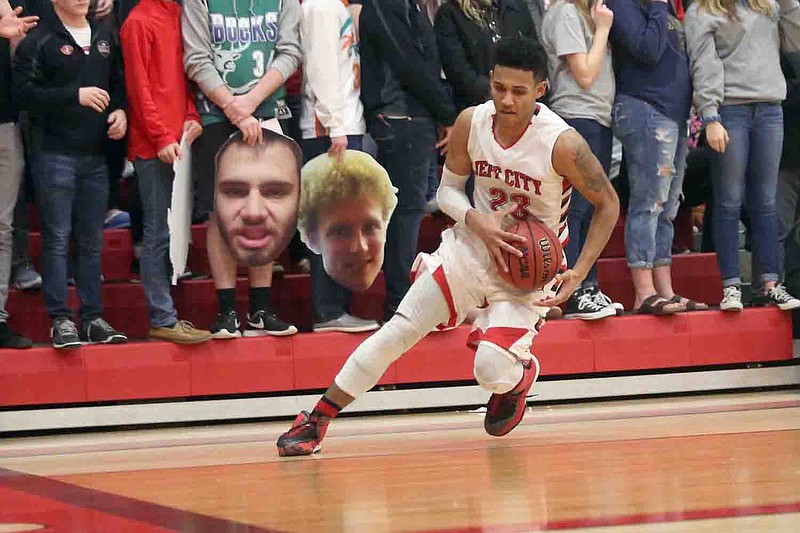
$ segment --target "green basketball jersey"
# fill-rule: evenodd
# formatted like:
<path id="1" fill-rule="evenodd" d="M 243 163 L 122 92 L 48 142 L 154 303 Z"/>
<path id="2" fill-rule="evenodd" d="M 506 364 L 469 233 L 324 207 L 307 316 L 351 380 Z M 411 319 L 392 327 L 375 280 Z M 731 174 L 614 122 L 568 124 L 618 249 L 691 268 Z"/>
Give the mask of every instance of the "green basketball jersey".
<path id="1" fill-rule="evenodd" d="M 207 0 L 211 41 L 214 54 L 214 65 L 230 91 L 235 95 L 245 94 L 257 84 L 269 68 L 273 58 L 278 37 L 278 19 L 282 3 L 281 0 Z M 277 117 L 282 118 L 288 109 L 285 103 L 283 86 L 260 105 L 253 114 L 256 118 L 266 119 Z M 201 93 L 197 95 L 198 110 L 202 117 L 204 125 L 227 120 L 221 110 Z"/>

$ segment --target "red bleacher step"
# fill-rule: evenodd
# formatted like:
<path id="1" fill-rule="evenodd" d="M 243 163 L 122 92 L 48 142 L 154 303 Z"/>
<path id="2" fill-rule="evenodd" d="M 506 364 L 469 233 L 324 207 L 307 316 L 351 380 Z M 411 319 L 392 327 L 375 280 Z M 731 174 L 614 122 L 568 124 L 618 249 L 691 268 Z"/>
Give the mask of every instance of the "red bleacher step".
<path id="1" fill-rule="evenodd" d="M 716 305 L 721 299 L 721 284 L 714 254 L 675 255 L 673 263 L 673 278 L 676 291 L 687 297 Z M 103 285 L 104 314 L 109 321 L 133 338 L 145 338 L 149 329 L 147 306 L 141 286 L 127 283 L 107 283 Z M 310 329 L 313 323 L 311 299 L 310 276 L 306 274 L 288 274 L 275 279 L 272 292 L 272 301 L 275 309 L 282 318 L 305 330 Z M 173 297 L 180 316 L 202 328 L 209 328 L 217 315 L 217 301 L 213 281 L 208 278 L 181 281 L 173 290 Z M 29 292 L 11 291 L 8 305 L 11 325 L 38 342 L 48 342 L 50 323 L 39 291 Z M 609 296 L 623 303 L 629 311 L 633 304 L 633 290 L 629 271 L 624 258 L 599 260 L 598 265 L 601 287 Z M 382 318 L 385 283 L 381 273 L 368 291 L 351 295 L 351 310 L 355 315 L 378 320 Z M 243 321 L 248 311 L 248 284 L 246 278 L 240 278 L 237 283 L 237 308 Z M 78 301 L 75 289 L 70 287 L 70 301 L 72 308 L 77 308 Z"/>
<path id="2" fill-rule="evenodd" d="M 299 391 L 325 388 L 330 384 L 346 358 L 368 334 L 308 333 L 286 338 L 265 337 L 222 341 L 187 347 L 161 342 L 108 346 L 89 346 L 63 353 L 48 347 L 37 347 L 27 351 L 0 350 L 0 406 L 31 405 Z M 542 375 L 591 374 L 597 372 L 624 371 L 786 360 L 792 359 L 791 315 L 773 308 L 760 308 L 733 314 L 711 311 L 682 314 L 670 317 L 636 316 L 613 318 L 593 323 L 564 320 L 547 323 L 532 348 L 542 364 Z M 472 380 L 473 353 L 465 344 L 470 327 L 464 326 L 449 332 L 431 334 L 390 367 L 381 384 L 435 383 Z"/>

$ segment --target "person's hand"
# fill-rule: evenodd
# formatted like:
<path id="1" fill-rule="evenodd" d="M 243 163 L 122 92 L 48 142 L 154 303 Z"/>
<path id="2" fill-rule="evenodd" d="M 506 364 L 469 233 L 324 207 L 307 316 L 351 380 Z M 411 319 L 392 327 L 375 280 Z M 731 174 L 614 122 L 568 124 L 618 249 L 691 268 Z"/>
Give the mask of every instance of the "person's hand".
<path id="1" fill-rule="evenodd" d="M 168 164 L 172 164 L 183 157 L 183 152 L 180 145 L 177 143 L 173 142 L 160 150 L 158 153 L 158 157 L 161 162 Z"/>
<path id="2" fill-rule="evenodd" d="M 110 95 L 104 90 L 97 87 L 83 87 L 79 89 L 79 102 L 81 106 L 89 107 L 101 114 L 107 108 L 110 102 Z"/>
<path id="3" fill-rule="evenodd" d="M 235 124 L 243 134 L 244 141 L 251 146 L 255 146 L 261 143 L 263 139 L 262 129 L 259 120 L 252 116 L 250 116 Z"/>
<path id="4" fill-rule="evenodd" d="M 127 129 L 127 117 L 124 111 L 120 109 L 111 112 L 107 121 L 109 125 L 108 133 L 108 137 L 113 140 L 120 140 L 125 136 Z"/>
<path id="5" fill-rule="evenodd" d="M 332 157 L 341 158 L 347 149 L 348 144 L 348 140 L 346 136 L 341 136 L 339 137 L 331 137 L 331 145 L 327 153 Z"/>
<path id="6" fill-rule="evenodd" d="M 721 122 L 711 122 L 706 127 L 706 136 L 707 144 L 714 150 L 719 153 L 724 153 L 729 139 L 728 133 Z"/>
<path id="7" fill-rule="evenodd" d="M 448 127 L 440 127 L 439 132 L 439 142 L 435 146 L 435 148 L 440 150 L 440 154 L 444 156 L 448 151 L 452 133 L 452 126 Z"/>
<path id="8" fill-rule="evenodd" d="M 232 96 L 234 97 L 221 108 L 231 123 L 235 124 L 252 116 L 258 106 L 259 102 L 253 102 L 251 95 L 247 94 Z"/>
<path id="9" fill-rule="evenodd" d="M 596 30 L 609 31 L 613 23 L 614 13 L 604 4 L 605 0 L 598 0 L 591 11 L 591 16 L 595 24 Z"/>
<path id="10" fill-rule="evenodd" d="M 95 17 L 98 19 L 102 19 L 109 15 L 112 11 L 114 6 L 114 0 L 98 0 L 95 10 Z"/>
<path id="11" fill-rule="evenodd" d="M 556 275 L 556 281 L 555 285 L 558 289 L 555 297 L 550 299 L 535 302 L 535 305 L 546 307 L 556 307 L 567 301 L 581 284 L 586 276 L 581 274 L 574 270 L 570 269 L 562 273 Z"/>
<path id="12" fill-rule="evenodd" d="M 692 222 L 694 226 L 701 230 L 703 229 L 704 223 L 705 213 L 706 207 L 705 203 L 692 208 Z"/>
<path id="13" fill-rule="evenodd" d="M 522 251 L 513 246 L 513 242 L 523 244 L 528 242 L 523 236 L 506 231 L 502 226 L 504 218 L 518 208 L 517 204 L 511 204 L 508 208 L 490 213 L 483 213 L 474 209 L 468 210 L 466 218 L 466 224 L 485 244 L 490 255 L 494 260 L 499 268 L 506 272 L 510 270 L 501 252 L 505 251 L 518 257 L 523 257 Z"/>
<path id="14" fill-rule="evenodd" d="M 30 16 L 22 17 L 18 16 L 22 13 L 23 9 L 21 6 L 16 8 L 10 13 L 0 18 L 0 37 L 8 39 L 14 39 L 23 37 L 26 33 L 37 25 L 39 18 L 38 16 Z"/>
<path id="15" fill-rule="evenodd" d="M 188 120 L 184 123 L 183 132 L 188 147 L 203 133 L 203 129 L 201 124 L 194 120 Z"/>

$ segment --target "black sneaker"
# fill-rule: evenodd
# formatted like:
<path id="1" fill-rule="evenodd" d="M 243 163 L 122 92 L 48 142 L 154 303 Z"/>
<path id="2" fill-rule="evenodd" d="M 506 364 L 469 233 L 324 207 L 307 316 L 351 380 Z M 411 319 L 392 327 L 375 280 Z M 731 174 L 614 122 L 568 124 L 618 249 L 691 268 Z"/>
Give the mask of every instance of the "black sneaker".
<path id="1" fill-rule="evenodd" d="M 783 285 L 777 284 L 768 291 L 761 291 L 753 300 L 753 305 L 760 306 L 773 305 L 784 311 L 790 311 L 800 308 L 800 300 L 792 296 Z"/>
<path id="2" fill-rule="evenodd" d="M 565 314 L 565 318 L 569 319 L 592 320 L 600 319 L 616 315 L 616 309 L 611 305 L 607 305 L 595 297 L 595 293 L 590 289 L 586 289 L 580 288 L 571 296 L 567 303 Z"/>
<path id="3" fill-rule="evenodd" d="M 213 339 L 219 339 L 221 340 L 238 338 L 242 336 L 240 330 L 239 332 L 240 324 L 236 311 L 235 310 L 225 314 L 218 314 L 216 319 L 210 330 Z"/>
<path id="4" fill-rule="evenodd" d="M 52 344 L 55 349 L 76 349 L 80 347 L 81 343 L 76 325 L 71 320 L 64 318 L 59 319 L 54 319 L 51 330 Z"/>
<path id="5" fill-rule="evenodd" d="M 18 334 L 4 321 L 0 323 L 0 348 L 26 349 L 32 347 L 32 340 Z"/>
<path id="6" fill-rule="evenodd" d="M 275 313 L 270 310 L 259 310 L 252 316 L 248 314 L 247 325 L 243 335 L 248 337 L 267 336 L 265 335 L 278 336 L 289 336 L 294 334 L 298 331 L 296 327 L 281 320 Z"/>
<path id="7" fill-rule="evenodd" d="M 120 344 L 125 343 L 129 340 L 125 334 L 115 329 L 107 322 L 102 318 L 97 318 L 90 321 L 83 321 L 81 326 L 80 339 L 84 342 L 90 344 Z"/>

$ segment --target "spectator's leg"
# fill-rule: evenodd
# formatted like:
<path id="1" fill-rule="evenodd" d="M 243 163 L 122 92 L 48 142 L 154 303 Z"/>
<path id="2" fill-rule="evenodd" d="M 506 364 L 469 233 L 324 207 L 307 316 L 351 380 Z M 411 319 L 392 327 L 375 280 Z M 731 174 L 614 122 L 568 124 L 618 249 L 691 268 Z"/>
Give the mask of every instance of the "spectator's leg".
<path id="1" fill-rule="evenodd" d="M 76 157 L 40 152 L 33 157 L 31 163 L 42 230 L 42 250 L 41 254 L 42 272 L 42 291 L 46 308 L 50 317 L 54 319 L 71 318 L 71 313 L 68 306 L 67 265 L 70 233 L 72 228 L 73 201 L 77 190 L 78 161 Z M 105 197 L 100 208 L 105 212 Z"/>
<path id="2" fill-rule="evenodd" d="M 779 281 L 779 275 L 782 270 L 779 265 L 779 230 L 776 202 L 776 195 L 783 140 L 783 112 L 780 104 L 756 104 L 751 141 L 751 167 L 747 175 L 746 194 L 753 248 L 754 272 L 758 272 L 759 278 L 755 280 L 756 288 L 763 288 L 764 284 L 773 284 Z"/>
<path id="3" fill-rule="evenodd" d="M 721 113 L 723 122 L 730 139 L 724 154 L 714 153 L 711 170 L 714 208 L 712 227 L 714 245 L 724 287 L 742 284 L 739 272 L 738 233 L 745 188 L 745 180 L 748 164 L 752 126 L 753 107 L 748 105 L 722 106 Z"/>
<path id="4" fill-rule="evenodd" d="M 37 288 L 41 286 L 41 278 L 33 269 L 30 263 L 29 252 L 29 233 L 30 223 L 28 209 L 28 201 L 33 198 L 33 180 L 30 165 L 24 165 L 23 179 L 18 193 L 17 202 L 14 213 L 12 272 L 12 279 L 14 273 L 19 270 L 30 269 L 32 276 L 39 279 L 31 286 Z M 23 151 L 23 162 L 30 162 L 33 157 L 27 146 L 30 142 L 30 127 L 25 113 L 21 113 L 18 125 L 21 132 Z"/>
<path id="5" fill-rule="evenodd" d="M 659 214 L 656 235 L 656 253 L 654 259 L 654 281 L 657 292 L 662 296 L 669 299 L 675 295 L 672 285 L 671 268 L 673 242 L 674 238 L 674 222 L 679 210 L 685 172 L 688 149 L 688 131 L 686 125 L 671 123 L 675 126 L 671 130 L 675 141 L 659 143 L 665 158 L 670 148 L 674 154 L 668 162 L 668 166 L 671 170 L 671 174 L 667 180 L 668 186 L 663 208 Z M 659 168 L 664 168 L 660 161 Z M 666 124 L 660 127 L 667 129 Z"/>
<path id="6" fill-rule="evenodd" d="M 580 192 L 573 188 L 568 215 L 568 222 L 570 238 L 566 248 L 568 265 L 571 269 L 575 264 L 585 243 L 594 209 L 592 204 L 582 196 Z M 612 134 L 610 129 L 593 120 L 585 119 L 566 120 L 588 143 L 607 175 L 611 166 Z M 585 288 L 598 288 L 598 279 L 596 263 L 590 270 L 583 284 Z"/>
<path id="7" fill-rule="evenodd" d="M 125 166 L 125 162 L 127 146 L 127 137 L 120 140 L 107 140 L 105 147 L 105 156 L 108 169 L 109 190 L 108 207 L 108 211 L 117 210 L 121 210 L 120 189 L 120 180 Z"/>
<path id="8" fill-rule="evenodd" d="M 655 257 L 655 237 L 658 219 L 656 208 L 658 196 L 657 187 L 659 179 L 657 150 L 654 149 L 655 135 L 653 129 L 648 120 L 653 110 L 650 106 L 639 100 L 627 97 L 619 97 L 614 107 L 614 125 L 615 135 L 623 143 L 625 167 L 629 191 L 625 233 L 626 257 L 631 272 L 636 294 L 634 308 L 639 308 L 644 300 L 656 293 L 652 275 L 653 261 Z"/>
<path id="9" fill-rule="evenodd" d="M 144 246 L 141 259 L 140 270 L 143 288 L 148 303 L 150 323 L 151 327 L 168 327 L 177 323 L 177 315 L 171 294 L 169 249 L 170 245 L 170 236 L 168 222 L 168 210 L 171 204 L 173 182 L 174 176 L 171 165 L 166 164 L 155 158 L 146 160 L 137 159 L 134 164 L 139 182 L 138 188 L 143 209 L 144 237 Z"/>
<path id="10" fill-rule="evenodd" d="M 144 231 L 143 208 L 141 204 L 139 190 L 138 176 L 135 173 L 129 177 L 130 197 L 130 202 L 129 209 L 131 221 L 131 228 L 132 238 L 134 243 L 142 243 Z"/>
<path id="11" fill-rule="evenodd" d="M 213 212 L 215 181 L 215 161 L 216 153 L 229 136 L 236 131 L 235 127 L 227 123 L 218 123 L 206 126 L 203 133 L 192 145 L 193 157 L 192 171 L 195 183 L 195 217 Z M 209 257 L 209 267 L 217 290 L 235 288 L 236 268 L 236 262 L 227 251 L 226 246 L 212 217 L 209 221 L 207 231 L 207 246 Z"/>
<path id="12" fill-rule="evenodd" d="M 103 307 L 102 302 L 101 260 L 103 240 L 103 223 L 106 211 L 109 191 L 108 170 L 104 156 L 86 156 L 79 159 L 76 199 L 76 219 L 74 237 L 76 244 L 76 287 L 81 303 L 80 315 L 83 322 L 86 323 L 102 316 Z"/>
<path id="13" fill-rule="evenodd" d="M 214 191 L 215 159 L 216 153 L 229 136 L 238 130 L 228 122 L 209 125 L 205 127 L 203 133 L 192 145 L 192 168 L 195 196 L 193 220 L 205 220 L 213 211 L 214 203 Z"/>
<path id="14" fill-rule="evenodd" d="M 778 265 L 782 275 L 782 279 L 788 280 L 796 271 L 800 270 L 800 169 L 791 169 L 787 168 L 780 170 L 776 196 L 778 217 L 781 229 L 778 246 L 779 256 Z"/>
<path id="15" fill-rule="evenodd" d="M 409 273 L 417 252 L 418 235 L 426 201 L 428 170 L 435 155 L 436 130 L 432 120 L 425 118 L 415 118 L 410 120 L 377 120 L 371 132 L 378 145 L 378 160 L 387 171 L 394 186 L 398 188 L 398 204 L 389 223 L 385 248 L 384 270 L 387 292 L 384 308 L 384 320 L 390 320 L 410 285 Z"/>
<path id="16" fill-rule="evenodd" d="M 0 127 L 0 181 L 0 322 L 5 322 L 8 317 L 6 308 L 12 264 L 12 250 L 13 236 L 12 227 L 17 197 L 23 178 L 23 151 L 20 131 L 15 123 L 2 123 Z"/>
<path id="17" fill-rule="evenodd" d="M 13 244 L 12 269 L 25 268 L 29 263 L 28 253 L 29 243 L 29 220 L 27 204 L 27 196 L 25 193 L 24 179 L 18 190 L 18 194 L 13 216 Z"/>

